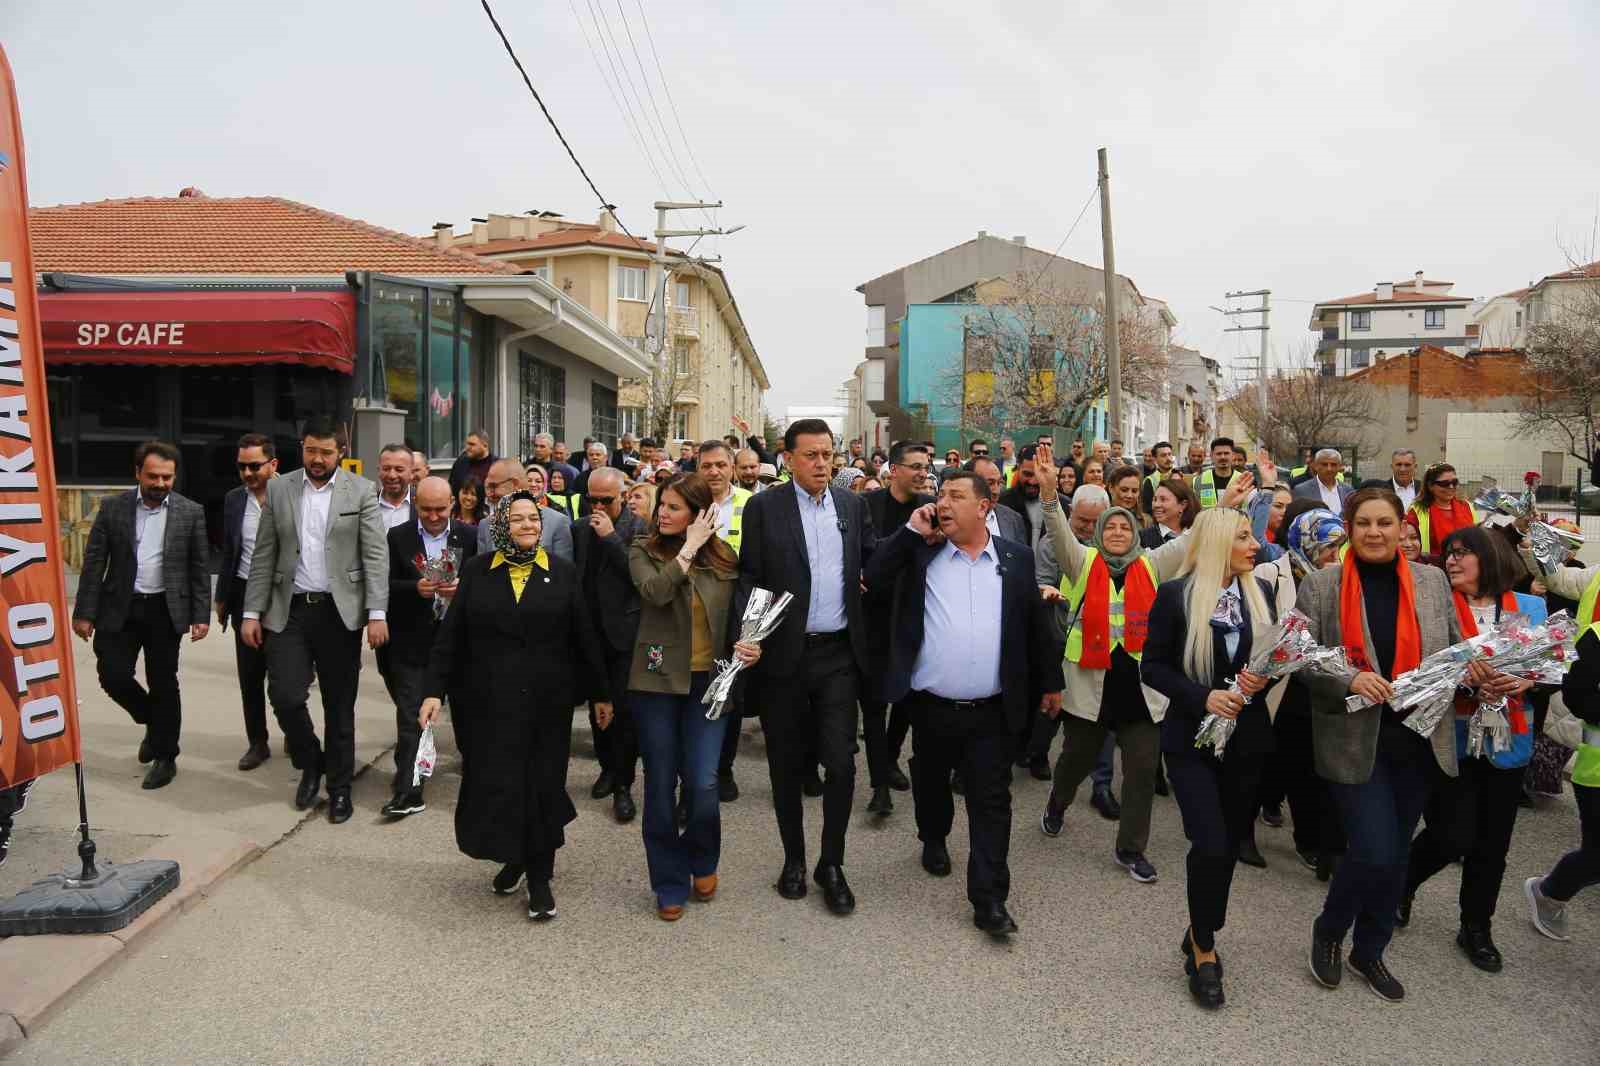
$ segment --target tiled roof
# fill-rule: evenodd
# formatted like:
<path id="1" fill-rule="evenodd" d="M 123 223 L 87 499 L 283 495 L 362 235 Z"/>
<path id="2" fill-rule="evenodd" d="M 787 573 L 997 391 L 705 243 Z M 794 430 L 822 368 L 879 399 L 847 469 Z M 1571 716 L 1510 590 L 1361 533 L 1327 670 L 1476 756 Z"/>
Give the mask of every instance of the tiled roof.
<path id="1" fill-rule="evenodd" d="M 1600 278 L 1600 260 L 1588 264 L 1579 266 L 1547 276 L 1540 281 L 1559 280 L 1578 280 L 1586 278 Z"/>
<path id="2" fill-rule="evenodd" d="M 443 250 L 428 242 L 286 199 L 274 197 L 209 198 L 197 195 L 109 200 L 29 209 L 29 225 L 36 270 L 107 274 L 208 274 L 339 275 L 350 269 L 428 275 L 519 273 L 515 268 L 460 252 Z"/>
<path id="3" fill-rule="evenodd" d="M 657 245 L 649 241 L 635 240 L 621 233 L 603 231 L 597 226 L 580 224 L 532 237 L 491 240 L 481 244 L 463 242 L 455 246 L 460 252 L 478 255 L 486 255 L 535 251 L 585 245 L 591 245 L 654 254 Z"/>
<path id="4" fill-rule="evenodd" d="M 1402 290 L 1396 287 L 1391 300 L 1381 300 L 1371 291 L 1337 299 L 1321 301 L 1317 306 L 1354 305 L 1362 306 L 1369 305 L 1379 306 L 1392 303 L 1414 302 L 1471 304 L 1472 300 L 1468 297 Z"/>

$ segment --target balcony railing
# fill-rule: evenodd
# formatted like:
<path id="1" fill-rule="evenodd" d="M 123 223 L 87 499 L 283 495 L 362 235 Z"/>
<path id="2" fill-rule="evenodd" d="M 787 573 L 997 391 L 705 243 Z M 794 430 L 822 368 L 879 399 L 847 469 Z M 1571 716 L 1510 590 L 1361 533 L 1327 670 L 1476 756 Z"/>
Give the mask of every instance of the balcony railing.
<path id="1" fill-rule="evenodd" d="M 672 332 L 676 336 L 698 338 L 699 332 L 697 309 L 692 307 L 673 307 L 670 315 Z"/>

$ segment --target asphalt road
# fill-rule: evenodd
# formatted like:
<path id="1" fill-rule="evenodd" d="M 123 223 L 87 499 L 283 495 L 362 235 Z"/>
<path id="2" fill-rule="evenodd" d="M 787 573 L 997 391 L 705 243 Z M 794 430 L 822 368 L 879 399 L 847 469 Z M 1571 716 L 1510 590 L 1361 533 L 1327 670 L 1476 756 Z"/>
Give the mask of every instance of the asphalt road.
<path id="1" fill-rule="evenodd" d="M 1016 783 L 1012 909 L 1022 929 L 1010 943 L 995 943 L 972 928 L 961 875 L 966 851 L 963 815 L 950 842 L 957 876 L 939 881 L 922 873 L 908 794 L 886 821 L 867 816 L 864 763 L 846 867 L 861 906 L 846 920 L 829 916 L 815 890 L 805 902 L 783 902 L 770 887 L 781 862 L 758 732 L 748 727 L 738 770 L 744 797 L 725 808 L 720 896 L 669 926 L 654 918 L 637 823 L 621 827 L 586 793 L 595 771 L 581 717 L 569 784 L 581 812 L 557 861 L 558 920 L 530 924 L 522 897 L 495 898 L 487 886 L 495 868 L 459 855 L 451 834 L 456 762 L 449 744 L 425 814 L 389 826 L 376 816 L 389 788 L 387 755 L 356 781 L 357 816 L 343 827 L 308 819 L 193 909 L 167 923 L 71 1001 L 13 1057 L 17 1063 L 527 1063 L 1322 1062 L 1593 1063 L 1593 990 L 1600 985 L 1600 895 L 1582 896 L 1570 907 L 1574 941 L 1562 945 L 1538 937 L 1526 920 L 1520 884 L 1577 840 L 1571 797 L 1520 818 L 1495 934 L 1508 962 L 1498 977 L 1472 970 L 1455 947 L 1457 870 L 1446 870 L 1420 893 L 1411 929 L 1399 935 L 1387 958 L 1410 992 L 1404 1005 L 1382 1004 L 1353 976 L 1336 992 L 1316 987 L 1306 969 L 1307 940 L 1324 888 L 1295 863 L 1288 830 L 1259 830 L 1270 870 L 1240 868 L 1225 932 L 1228 1007 L 1210 1015 L 1189 1001 L 1177 948 L 1186 923 L 1181 828 L 1174 801 L 1158 798 L 1150 854 L 1162 874 L 1155 886 L 1136 885 L 1111 863 L 1113 828 L 1079 800 L 1060 839 L 1043 838 L 1035 823 L 1048 786 L 1024 777 Z M 188 790 L 209 788 L 220 798 L 209 807 L 189 791 L 160 831 L 178 833 L 279 805 L 292 821 L 286 760 L 274 759 L 244 794 L 218 739 L 219 759 L 203 775 L 190 765 Z M 382 705 L 364 676 L 361 753 L 385 742 Z M 128 808 L 178 803 L 175 787 L 128 797 Z M 56 787 L 26 817 L 51 821 L 67 791 Z M 197 713 L 231 726 L 219 676 L 215 706 Z M 821 801 L 808 800 L 808 834 L 817 841 Z M 220 668 L 220 645 L 202 655 Z"/>

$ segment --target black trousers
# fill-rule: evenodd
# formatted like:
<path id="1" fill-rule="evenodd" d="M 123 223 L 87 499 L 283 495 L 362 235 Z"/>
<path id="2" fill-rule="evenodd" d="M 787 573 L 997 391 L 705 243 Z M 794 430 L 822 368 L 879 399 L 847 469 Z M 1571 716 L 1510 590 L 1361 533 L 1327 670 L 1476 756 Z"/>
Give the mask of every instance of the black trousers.
<path id="1" fill-rule="evenodd" d="M 843 632 L 808 639 L 798 671 L 791 677 L 764 679 L 750 697 L 758 704 L 766 741 L 775 812 L 787 862 L 805 862 L 806 850 L 803 817 L 802 783 L 812 746 L 825 773 L 820 864 L 843 865 L 846 832 L 852 806 L 855 771 L 858 677 L 848 633 Z"/>
<path id="2" fill-rule="evenodd" d="M 298 594 L 293 597 L 284 629 L 266 639 L 269 699 L 288 745 L 293 766 L 299 770 L 318 769 L 324 773 L 329 794 L 349 789 L 354 773 L 354 708 L 361 665 L 360 648 L 362 629 L 347 630 L 330 595 L 320 593 L 315 601 Z M 320 744 L 306 704 L 313 671 L 319 681 L 324 715 L 324 734 Z"/>
<path id="3" fill-rule="evenodd" d="M 900 754 L 911 723 L 910 710 L 900 705 L 891 706 L 880 700 L 861 698 L 862 722 L 870 784 L 874 789 L 889 786 L 889 776 L 899 762 Z"/>
<path id="4" fill-rule="evenodd" d="M 1009 891 L 1008 853 L 1012 819 L 1011 768 L 1017 735 L 1010 730 L 999 698 L 984 706 L 962 708 L 926 694 L 913 692 L 903 702 L 914 726 L 910 767 L 918 837 L 926 844 L 944 844 L 953 824 L 954 802 L 949 782 L 952 769 L 960 772 L 969 824 L 967 898 L 976 907 L 1008 900 Z"/>
<path id="5" fill-rule="evenodd" d="M 637 725 L 629 705 L 627 688 L 631 659 L 629 654 L 607 656 L 608 683 L 613 709 L 613 720 L 607 729 L 600 729 L 596 720 L 593 705 L 589 704 L 589 718 L 597 759 L 603 772 L 611 773 L 618 787 L 626 790 L 634 784 L 639 758 L 639 746 Z"/>
<path id="6" fill-rule="evenodd" d="M 1193 942 L 1201 951 L 1214 948 L 1214 934 L 1224 927 L 1240 841 L 1248 834 L 1257 810 L 1257 797 L 1263 766 L 1263 757 L 1229 753 L 1223 760 L 1199 749 L 1165 756 L 1168 779 L 1182 816 L 1185 835 L 1191 844 L 1186 861 L 1186 888 Z"/>
<path id="7" fill-rule="evenodd" d="M 1268 758 L 1263 777 L 1274 776 L 1282 783 L 1282 793 L 1290 808 L 1294 845 L 1301 852 L 1319 854 L 1339 854 L 1345 850 L 1344 832 L 1326 782 L 1316 774 L 1309 706 L 1293 709 L 1289 704 L 1296 694 L 1290 689 L 1273 723 L 1276 749 Z M 1291 678 L 1288 684 L 1296 685 L 1298 680 Z"/>
<path id="8" fill-rule="evenodd" d="M 386 645 L 378 651 L 378 666 L 391 699 L 395 703 L 396 725 L 395 772 L 392 783 L 393 794 L 397 796 L 422 787 L 421 782 L 413 785 L 416 757 L 422 733 L 418 720 L 426 661 L 425 656 L 395 655 Z"/>
<path id="9" fill-rule="evenodd" d="M 1583 889 L 1600 883 L 1600 788 L 1574 784 L 1573 789 L 1580 817 L 1580 847 L 1565 854 L 1545 877 L 1541 889 L 1547 897 L 1558 902 L 1565 903 Z"/>
<path id="10" fill-rule="evenodd" d="M 145 726 L 151 751 L 156 758 L 169 759 L 178 757 L 181 726 L 181 705 L 178 677 L 179 652 L 183 633 L 175 632 L 164 594 L 134 594 L 124 626 L 120 630 L 95 629 L 92 645 L 97 658 L 97 675 L 103 689 L 137 724 Z M 135 665 L 141 652 L 144 657 L 145 686 L 135 679 Z"/>
<path id="11" fill-rule="evenodd" d="M 1505 872 L 1507 856 L 1519 806 L 1525 767 L 1500 769 L 1481 758 L 1459 758 L 1459 777 L 1439 776 L 1424 808 L 1425 828 L 1412 840 L 1405 891 L 1407 895 L 1415 893 L 1422 883 L 1459 858 L 1464 863 L 1459 894 L 1460 917 L 1463 924 L 1487 925 L 1492 919 Z"/>
<path id="12" fill-rule="evenodd" d="M 244 643 L 240 630 L 243 609 L 234 611 L 230 617 L 230 623 L 233 628 L 236 666 L 241 695 L 241 703 L 247 739 L 252 746 L 268 744 L 266 681 L 267 677 L 267 662 L 265 648 L 253 648 Z M 230 602 L 242 605 L 246 580 L 235 575 L 232 579 L 233 590 Z"/>

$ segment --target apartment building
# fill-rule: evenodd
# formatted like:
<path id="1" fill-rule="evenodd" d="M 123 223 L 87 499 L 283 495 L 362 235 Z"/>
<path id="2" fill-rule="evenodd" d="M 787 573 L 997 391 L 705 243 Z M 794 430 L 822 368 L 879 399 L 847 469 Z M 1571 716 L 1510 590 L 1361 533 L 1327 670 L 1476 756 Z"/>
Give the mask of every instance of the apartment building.
<path id="1" fill-rule="evenodd" d="M 1451 295 L 1454 282 L 1429 280 L 1418 270 L 1410 280 L 1378 282 L 1371 291 L 1320 302 L 1313 307 L 1308 328 L 1318 334 L 1317 360 L 1324 375 L 1345 376 L 1387 358 L 1403 354 L 1425 344 L 1460 356 L 1478 346 L 1476 329 L 1471 327 L 1475 301 L 1469 297 Z"/>
<path id="2" fill-rule="evenodd" d="M 1590 308 L 1600 285 L 1600 260 L 1546 275 L 1526 287 L 1493 297 L 1475 311 L 1474 320 L 1482 348 L 1522 349 L 1527 346 L 1531 330 L 1542 323 L 1558 321 L 1573 308 Z"/>
<path id="3" fill-rule="evenodd" d="M 744 435 L 760 431 L 765 390 L 771 386 L 724 271 L 715 266 L 680 261 L 668 263 L 667 296 L 668 379 L 651 384 L 641 378 L 622 382 L 617 402 L 616 433 L 653 434 L 664 421 L 667 435 L 674 440 L 701 440 L 734 432 Z M 473 219 L 470 231 L 458 234 L 451 223 L 436 223 L 432 235 L 439 248 L 467 253 L 536 275 L 583 306 L 648 355 L 647 321 L 660 285 L 655 243 L 627 235 L 611 211 L 603 211 L 595 223 L 579 223 L 547 211 Z"/>

